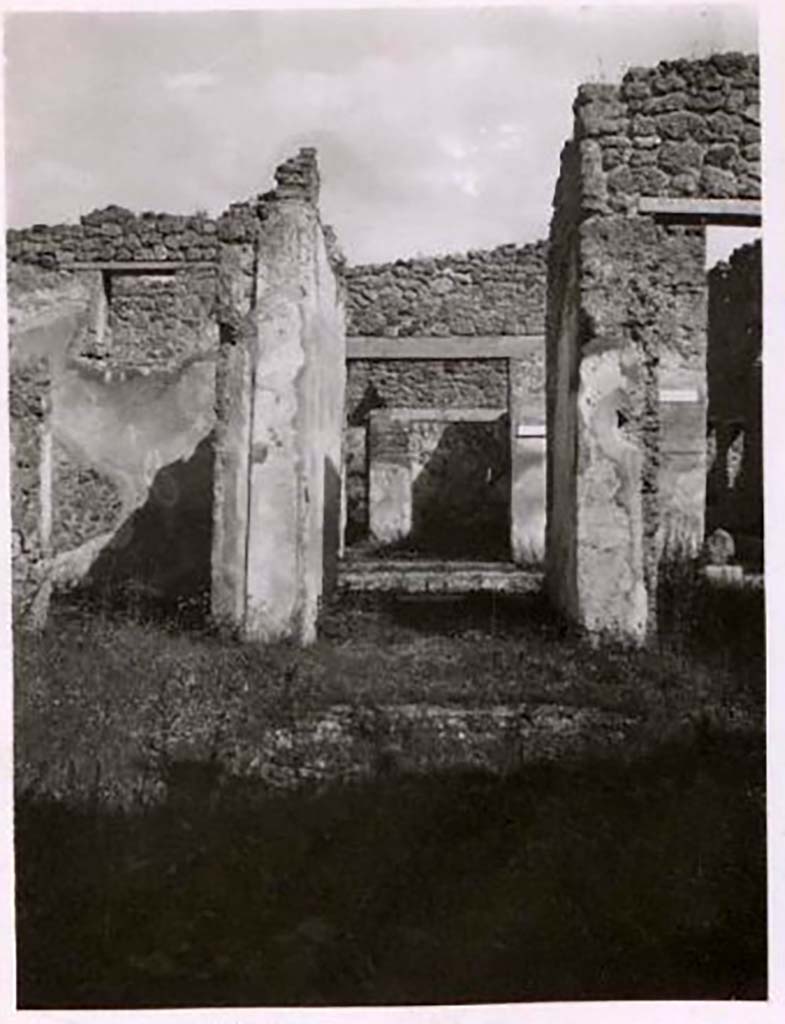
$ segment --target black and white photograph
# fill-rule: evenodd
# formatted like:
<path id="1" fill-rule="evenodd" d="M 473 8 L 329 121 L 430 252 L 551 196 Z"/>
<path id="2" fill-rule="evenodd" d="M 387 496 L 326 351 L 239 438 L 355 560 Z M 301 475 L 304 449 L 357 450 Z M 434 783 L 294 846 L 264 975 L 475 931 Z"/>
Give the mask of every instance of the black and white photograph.
<path id="1" fill-rule="evenodd" d="M 735 1004 L 740 1022 L 772 1007 L 771 702 L 778 628 L 771 605 L 780 549 L 772 483 L 774 376 L 785 369 L 768 315 L 779 278 L 769 265 L 767 146 L 776 144 L 764 11 L 753 3 L 395 5 L 3 11 L 8 598 L 9 833 L 14 1007 L 29 1012 L 253 1008 L 492 1007 L 598 1003 Z"/>

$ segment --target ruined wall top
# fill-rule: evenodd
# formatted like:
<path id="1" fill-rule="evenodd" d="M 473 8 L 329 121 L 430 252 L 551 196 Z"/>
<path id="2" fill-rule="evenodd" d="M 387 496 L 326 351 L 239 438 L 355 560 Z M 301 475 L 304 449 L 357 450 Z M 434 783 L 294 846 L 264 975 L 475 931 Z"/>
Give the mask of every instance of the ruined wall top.
<path id="1" fill-rule="evenodd" d="M 276 169 L 275 174 L 276 189 L 270 194 L 274 199 L 301 198 L 316 205 L 319 199 L 320 185 L 320 179 L 317 161 L 316 149 L 312 147 L 305 147 L 300 149 L 297 155 L 288 159 Z"/>
<path id="2" fill-rule="evenodd" d="M 187 361 L 214 351 L 218 343 L 218 323 L 234 302 L 234 292 L 225 288 L 227 275 L 235 289 L 241 280 L 246 297 L 252 294 L 256 244 L 264 234 L 265 224 L 276 204 L 302 202 L 310 206 L 315 224 L 320 224 L 316 203 L 320 186 L 315 149 L 304 149 L 275 170 L 276 189 L 235 204 L 214 220 L 202 214 L 187 216 L 145 212 L 139 215 L 115 205 L 82 216 L 78 224 L 40 226 L 8 232 L 8 277 L 10 317 L 20 337 L 20 323 L 34 320 L 44 295 L 63 296 L 69 288 L 81 289 L 88 321 L 69 344 L 68 357 L 105 374 L 125 375 L 154 370 L 170 371 Z M 334 233 L 323 230 L 334 273 L 340 274 L 340 255 Z M 224 259 L 236 243 L 241 243 L 224 268 Z M 242 264 L 242 276 L 235 273 Z"/>
<path id="3" fill-rule="evenodd" d="M 349 267 L 346 271 L 348 331 L 350 335 L 384 336 L 451 335 L 541 334 L 544 326 L 547 242 L 539 241 L 528 245 L 506 244 L 490 250 L 470 251 L 465 254 L 413 258 L 392 263 Z"/>
<path id="4" fill-rule="evenodd" d="M 634 213 L 639 196 L 715 198 L 759 198 L 761 194 L 759 68 L 757 55 L 726 53 L 699 60 L 664 61 L 652 68 L 632 68 L 619 84 L 588 84 L 580 87 L 574 105 L 575 122 L 573 142 L 567 144 L 580 150 L 582 213 Z M 564 201 L 557 188 L 557 204 Z"/>
<path id="5" fill-rule="evenodd" d="M 7 257 L 10 262 L 30 263 L 50 270 L 84 262 L 159 262 L 200 263 L 218 260 L 218 242 L 250 241 L 270 204 L 281 200 L 300 199 L 314 205 L 318 203 L 320 182 L 315 148 L 302 148 L 298 154 L 278 166 L 274 173 L 275 188 L 246 201 L 234 203 L 216 220 L 204 214 L 178 215 L 148 211 L 138 214 L 114 204 L 81 216 L 78 224 L 37 225 L 7 231 Z"/>
<path id="6" fill-rule="evenodd" d="M 115 204 L 82 216 L 78 224 L 43 225 L 38 223 L 29 228 L 7 230 L 7 260 L 30 263 L 53 269 L 77 262 L 111 262 L 154 261 L 201 262 L 213 260 L 217 255 L 216 222 L 204 215 L 187 216 L 147 212 L 138 215 Z"/>

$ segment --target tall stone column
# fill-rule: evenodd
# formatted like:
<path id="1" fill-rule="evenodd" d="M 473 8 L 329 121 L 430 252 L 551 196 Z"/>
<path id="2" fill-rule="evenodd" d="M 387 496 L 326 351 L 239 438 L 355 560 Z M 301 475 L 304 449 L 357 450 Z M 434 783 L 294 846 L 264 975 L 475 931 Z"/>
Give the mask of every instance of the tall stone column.
<path id="1" fill-rule="evenodd" d="M 222 237 L 218 278 L 220 331 L 216 378 L 216 407 L 211 574 L 211 608 L 215 623 L 228 629 L 242 631 L 245 622 L 247 545 L 248 537 L 250 446 L 254 362 L 257 345 L 252 303 L 256 263 L 255 246 L 257 217 L 236 212 L 223 218 L 220 227 Z"/>

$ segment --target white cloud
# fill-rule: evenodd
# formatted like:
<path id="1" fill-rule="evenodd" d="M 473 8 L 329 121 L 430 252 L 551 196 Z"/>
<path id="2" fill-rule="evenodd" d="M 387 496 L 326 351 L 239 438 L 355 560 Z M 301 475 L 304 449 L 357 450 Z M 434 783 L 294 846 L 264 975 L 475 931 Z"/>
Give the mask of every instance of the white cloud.
<path id="1" fill-rule="evenodd" d="M 468 196 L 473 198 L 478 196 L 480 191 L 479 175 L 471 169 L 462 169 L 453 171 L 451 176 L 453 181 L 462 192 Z"/>
<path id="2" fill-rule="evenodd" d="M 476 147 L 467 145 L 465 142 L 453 136 L 447 136 L 441 135 L 437 141 L 439 149 L 448 156 L 451 160 L 463 161 L 468 157 L 471 151 L 476 149 Z"/>
<path id="3" fill-rule="evenodd" d="M 669 7 L 647 16 L 621 7 L 617 13 L 588 5 L 579 16 L 497 9 L 435 14 L 424 22 L 411 12 L 328 15 L 296 21 L 264 15 L 92 19 L 86 15 L 13 23 L 7 84 L 9 213 L 14 223 L 64 219 L 111 200 L 135 209 L 222 208 L 233 200 L 268 188 L 275 165 L 302 145 L 317 145 L 321 165 L 323 212 L 336 226 L 349 259 L 390 258 L 416 250 L 435 251 L 541 237 L 547 230 L 561 146 L 572 130 L 571 106 L 578 83 L 595 76 L 599 58 L 607 74 L 617 78 L 626 62 L 644 64 L 684 53 L 694 35 L 702 48 L 749 49 L 749 29 L 727 17 L 676 16 Z M 60 174 L 46 160 L 67 165 Z M 89 169 L 94 181 L 83 179 L 80 168 Z M 38 74 L 44 53 L 48 75 Z"/>
<path id="4" fill-rule="evenodd" d="M 195 71 L 163 74 L 162 79 L 164 88 L 174 93 L 191 93 L 212 87 L 219 82 L 220 76 L 213 72 L 206 70 Z"/>

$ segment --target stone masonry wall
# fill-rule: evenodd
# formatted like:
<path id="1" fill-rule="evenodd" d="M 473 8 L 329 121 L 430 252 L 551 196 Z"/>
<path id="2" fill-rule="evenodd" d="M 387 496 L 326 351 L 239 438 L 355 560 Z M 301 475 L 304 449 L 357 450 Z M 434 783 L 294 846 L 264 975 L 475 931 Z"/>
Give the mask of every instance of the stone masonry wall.
<path id="1" fill-rule="evenodd" d="M 639 196 L 655 196 L 725 198 L 759 198 L 761 177 L 758 57 L 730 53 L 697 61 L 679 60 L 662 62 L 653 68 L 633 68 L 623 78 L 621 85 L 582 85 L 575 103 L 576 137 L 581 145 L 584 213 L 633 213 Z"/>
<path id="2" fill-rule="evenodd" d="M 550 587 L 558 604 L 589 628 L 614 628 L 641 638 L 656 622 L 657 565 L 665 544 L 694 546 L 702 542 L 705 488 L 706 298 L 703 228 L 661 223 L 637 212 L 639 197 L 759 198 L 760 194 L 760 124 L 757 57 L 727 53 L 700 61 L 678 60 L 628 72 L 620 85 L 584 85 L 576 97 L 574 137 L 564 150 L 552 224 L 549 293 L 559 303 L 548 311 L 549 454 L 558 438 L 561 451 L 551 456 Z M 567 287 L 558 277 L 571 269 L 573 280 Z"/>
<path id="3" fill-rule="evenodd" d="M 10 262 L 32 263 L 49 269 L 64 268 L 75 262 L 177 261 L 194 262 L 214 261 L 217 257 L 217 223 L 203 215 L 185 216 L 148 212 L 137 215 L 126 209 L 113 205 L 81 216 L 78 224 L 47 225 L 38 224 L 22 229 L 7 230 L 7 257 Z"/>
<path id="4" fill-rule="evenodd" d="M 80 264 L 123 264 L 123 270 L 100 271 L 104 292 L 100 308 L 93 311 L 89 328 L 72 354 L 116 373 L 177 366 L 184 357 L 217 348 L 214 310 L 216 285 L 215 270 L 218 248 L 218 223 L 202 215 L 182 216 L 146 212 L 138 216 L 116 205 L 81 216 L 79 224 L 41 225 L 7 232 L 7 252 L 10 266 L 86 273 Z M 155 270 L 142 265 L 156 263 Z"/>
<path id="5" fill-rule="evenodd" d="M 718 264 L 709 272 L 709 342 L 708 346 L 709 426 L 713 455 L 707 486 L 707 524 L 709 531 L 719 526 L 732 532 L 740 549 L 752 538 L 762 539 L 763 530 L 762 431 L 762 287 L 761 245 L 759 241 L 736 249 L 728 262 Z"/>
<path id="6" fill-rule="evenodd" d="M 217 345 L 217 329 L 214 318 L 215 288 L 215 270 L 208 267 L 180 270 L 173 274 L 112 273 L 110 281 L 111 294 L 108 298 L 108 316 L 104 341 L 105 355 L 114 367 L 124 366 L 137 368 L 175 365 L 184 358 L 200 351 L 214 351 Z"/>
<path id="7" fill-rule="evenodd" d="M 50 383 L 49 367 L 45 359 L 39 358 L 10 368 L 9 392 L 12 546 L 13 613 L 16 621 L 39 626 L 45 614 L 49 594 L 40 590 L 45 586 L 45 561 L 50 554 L 46 523 L 52 511 L 44 477 L 46 466 L 45 446 L 46 441 Z M 43 609 L 35 606 L 40 604 L 43 597 Z"/>
<path id="8" fill-rule="evenodd" d="M 461 336 L 541 333 L 544 319 L 546 242 L 538 242 L 524 246 L 506 244 L 494 249 L 463 254 L 401 260 L 388 264 L 347 267 L 347 334 L 398 337 L 425 335 L 438 336 Z"/>

